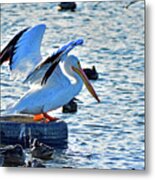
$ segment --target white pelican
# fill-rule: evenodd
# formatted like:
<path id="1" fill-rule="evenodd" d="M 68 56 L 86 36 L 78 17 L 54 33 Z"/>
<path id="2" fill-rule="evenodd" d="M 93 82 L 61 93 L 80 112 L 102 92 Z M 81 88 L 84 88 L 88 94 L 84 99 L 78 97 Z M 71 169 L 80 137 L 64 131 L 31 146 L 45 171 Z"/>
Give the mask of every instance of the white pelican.
<path id="1" fill-rule="evenodd" d="M 68 55 L 69 51 L 73 49 L 75 46 L 83 44 L 83 40 L 79 39 L 71 42 L 61 48 L 58 49 L 58 51 L 44 61 L 40 62 L 41 57 L 40 52 L 41 39 L 45 30 L 45 25 L 38 25 L 32 28 L 24 30 L 17 34 L 13 39 L 4 49 L 1 53 L 0 65 L 7 60 L 10 60 L 10 69 L 12 70 L 17 69 L 21 72 L 23 67 L 26 72 L 26 77 L 25 82 L 29 81 L 33 83 L 39 84 L 39 85 L 30 89 L 8 112 L 13 113 L 34 114 L 34 120 L 36 120 L 44 118 L 48 121 L 58 119 L 48 115 L 48 111 L 54 110 L 66 104 L 81 91 L 83 83 L 84 82 L 87 88 L 94 98 L 99 102 L 100 101 L 96 93 L 82 69 L 78 58 L 72 55 Z M 33 40 L 34 40 L 32 35 L 40 33 L 39 36 L 39 40 L 35 37 L 36 42 L 35 41 L 33 45 Z M 74 79 L 74 82 L 71 81 L 71 78 Z M 39 62 L 39 63 L 36 67 L 35 65 Z M 24 65 L 26 64 L 26 70 Z"/>

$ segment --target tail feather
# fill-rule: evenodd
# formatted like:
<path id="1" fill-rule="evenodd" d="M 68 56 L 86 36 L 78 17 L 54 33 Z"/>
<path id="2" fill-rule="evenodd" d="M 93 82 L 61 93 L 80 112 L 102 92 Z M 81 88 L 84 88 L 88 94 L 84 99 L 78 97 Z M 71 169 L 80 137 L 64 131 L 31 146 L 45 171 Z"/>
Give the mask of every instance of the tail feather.
<path id="1" fill-rule="evenodd" d="M 10 103 L 6 108 L 5 114 L 16 114 L 16 111 L 14 107 L 15 104 L 14 103 Z"/>

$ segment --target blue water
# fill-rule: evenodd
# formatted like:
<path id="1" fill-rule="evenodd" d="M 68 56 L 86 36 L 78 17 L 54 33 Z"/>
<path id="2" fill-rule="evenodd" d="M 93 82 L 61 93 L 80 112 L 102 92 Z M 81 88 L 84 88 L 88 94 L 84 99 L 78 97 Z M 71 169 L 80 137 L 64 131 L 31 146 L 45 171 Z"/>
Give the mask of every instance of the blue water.
<path id="1" fill-rule="evenodd" d="M 79 57 L 83 67 L 90 67 L 94 64 L 99 74 L 99 80 L 91 81 L 101 100 L 99 104 L 91 97 L 84 87 L 78 98 L 78 112 L 75 114 L 62 114 L 60 109 L 52 113 L 67 122 L 69 130 L 68 149 L 55 152 L 53 160 L 44 162 L 47 167 L 61 167 L 84 168 L 115 169 L 144 169 L 144 157 L 145 153 L 144 142 L 144 130 L 145 126 L 144 117 L 144 2 L 140 1 L 132 5 L 126 10 L 127 2 L 110 2 L 77 2 L 77 8 L 76 12 L 57 12 L 57 3 L 8 4 L 1 4 L 1 47 L 4 47 L 9 40 L 19 31 L 28 26 L 35 25 L 39 23 L 44 23 L 48 26 L 44 37 L 42 49 L 43 55 L 46 56 L 56 48 L 65 43 L 76 38 L 83 37 L 85 41 L 84 46 L 76 48 L 73 53 Z M 8 67 L 4 65 L 1 71 L 1 109 L 2 113 L 6 109 L 8 105 L 16 101 L 28 88 L 25 84 L 24 86 L 19 82 L 14 82 L 10 79 Z"/>

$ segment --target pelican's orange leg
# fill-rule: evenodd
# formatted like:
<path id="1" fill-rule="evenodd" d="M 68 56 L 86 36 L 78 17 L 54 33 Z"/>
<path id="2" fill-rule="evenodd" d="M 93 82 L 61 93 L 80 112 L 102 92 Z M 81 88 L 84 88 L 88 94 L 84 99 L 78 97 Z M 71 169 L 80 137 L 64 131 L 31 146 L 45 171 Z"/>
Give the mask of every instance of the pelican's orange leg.
<path id="1" fill-rule="evenodd" d="M 36 121 L 42 121 L 40 120 L 44 119 L 44 115 L 42 114 L 36 114 L 35 116 L 34 114 L 33 120 Z"/>
<path id="2" fill-rule="evenodd" d="M 46 122 L 59 120 L 58 119 L 60 118 L 53 117 L 47 114 L 48 113 L 43 113 L 43 114 L 46 119 L 45 123 Z"/>

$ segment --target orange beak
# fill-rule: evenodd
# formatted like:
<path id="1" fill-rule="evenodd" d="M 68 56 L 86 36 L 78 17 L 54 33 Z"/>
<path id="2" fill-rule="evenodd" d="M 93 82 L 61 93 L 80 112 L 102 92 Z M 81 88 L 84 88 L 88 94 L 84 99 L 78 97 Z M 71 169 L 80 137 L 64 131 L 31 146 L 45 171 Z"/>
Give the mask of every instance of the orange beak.
<path id="1" fill-rule="evenodd" d="M 85 73 L 81 67 L 80 62 L 78 62 L 79 68 L 77 68 L 73 66 L 72 67 L 73 71 L 75 72 L 80 76 L 84 83 L 86 87 L 92 96 L 99 102 L 100 102 L 100 98 L 99 100 L 98 96 L 95 91 L 93 87 L 89 81 Z"/>

